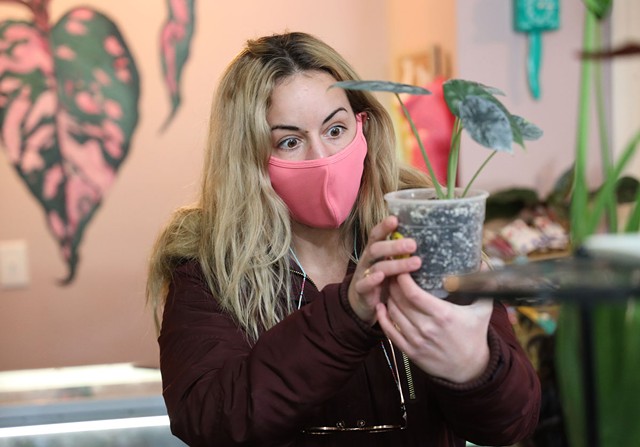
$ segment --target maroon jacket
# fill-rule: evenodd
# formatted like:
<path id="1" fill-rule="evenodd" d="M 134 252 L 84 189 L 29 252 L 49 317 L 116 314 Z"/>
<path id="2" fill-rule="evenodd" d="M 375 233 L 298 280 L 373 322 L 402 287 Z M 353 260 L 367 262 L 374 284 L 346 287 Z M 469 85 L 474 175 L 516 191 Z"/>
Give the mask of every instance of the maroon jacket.
<path id="1" fill-rule="evenodd" d="M 412 364 L 405 370 L 401 352 L 396 351 L 408 417 L 405 429 L 379 433 L 351 432 L 323 435 L 302 433 L 305 427 L 334 426 L 354 427 L 402 423 L 402 414 L 398 389 L 380 342 L 385 339 L 381 331 L 370 327 L 356 317 L 348 304 L 347 295 L 351 274 L 340 284 L 332 284 L 319 291 L 308 280 L 304 292 L 307 304 L 261 335 L 253 346 L 232 318 L 222 311 L 208 289 L 197 264 L 190 261 L 176 269 L 166 303 L 159 342 L 164 395 L 173 433 L 191 446 L 258 446 L 277 445 L 300 446 L 465 446 L 465 440 L 484 445 L 505 445 L 514 443 L 532 433 L 537 423 L 540 400 L 540 385 L 535 372 L 515 337 L 503 305 L 495 304 L 489 330 L 490 364 L 482 377 L 470 383 L 459 385 L 429 376 Z M 294 277 L 295 286 L 299 290 L 299 278 Z"/>

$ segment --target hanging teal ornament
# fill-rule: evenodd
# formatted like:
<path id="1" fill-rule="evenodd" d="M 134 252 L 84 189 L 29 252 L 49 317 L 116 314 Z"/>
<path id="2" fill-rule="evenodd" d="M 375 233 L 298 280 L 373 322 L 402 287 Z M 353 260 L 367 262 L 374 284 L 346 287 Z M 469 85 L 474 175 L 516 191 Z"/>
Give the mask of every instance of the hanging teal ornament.
<path id="1" fill-rule="evenodd" d="M 529 48 L 527 64 L 527 70 L 528 82 L 531 94 L 536 99 L 540 99 L 540 71 L 542 55 L 542 33 L 558 29 L 560 22 L 560 11 L 559 0 L 514 0 L 514 27 L 515 31 L 529 33 Z"/>

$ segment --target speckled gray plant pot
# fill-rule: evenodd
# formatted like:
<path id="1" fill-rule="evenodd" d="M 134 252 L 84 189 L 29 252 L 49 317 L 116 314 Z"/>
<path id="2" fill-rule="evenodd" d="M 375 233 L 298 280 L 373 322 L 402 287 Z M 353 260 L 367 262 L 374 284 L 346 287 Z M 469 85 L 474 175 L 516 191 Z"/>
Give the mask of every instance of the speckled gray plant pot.
<path id="1" fill-rule="evenodd" d="M 422 258 L 422 267 L 412 275 L 418 285 L 437 296 L 442 296 L 442 281 L 444 276 L 452 274 L 463 274 L 475 271 L 480 267 L 482 248 L 482 234 L 485 212 L 486 199 L 489 194 L 481 190 L 470 190 L 464 198 L 448 199 L 437 199 L 435 190 L 431 188 L 422 188 L 399 191 L 386 194 L 385 198 L 390 213 L 398 217 L 399 223 L 397 231 L 405 237 L 416 239 L 417 247 L 416 254 Z M 462 189 L 456 189 L 456 198 L 462 193 Z"/>

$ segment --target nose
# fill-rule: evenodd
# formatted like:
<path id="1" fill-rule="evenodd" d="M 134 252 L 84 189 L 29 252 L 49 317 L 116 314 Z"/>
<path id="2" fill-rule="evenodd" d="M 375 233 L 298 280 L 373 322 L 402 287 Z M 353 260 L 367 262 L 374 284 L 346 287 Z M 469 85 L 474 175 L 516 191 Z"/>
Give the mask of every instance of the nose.
<path id="1" fill-rule="evenodd" d="M 342 149 L 328 143 L 318 136 L 319 137 L 310 138 L 308 142 L 309 146 L 306 159 L 308 160 L 326 158 L 335 154 Z"/>

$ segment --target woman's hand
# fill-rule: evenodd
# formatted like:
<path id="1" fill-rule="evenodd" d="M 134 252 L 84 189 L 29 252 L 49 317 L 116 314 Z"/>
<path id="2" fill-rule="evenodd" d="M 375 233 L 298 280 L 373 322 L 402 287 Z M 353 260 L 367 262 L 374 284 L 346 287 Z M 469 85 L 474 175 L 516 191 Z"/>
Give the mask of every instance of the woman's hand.
<path id="1" fill-rule="evenodd" d="M 376 321 L 376 305 L 382 302 L 385 278 L 417 270 L 421 264 L 421 259 L 417 256 L 394 258 L 413 253 L 418 247 L 413 239 L 388 240 L 388 236 L 397 228 L 398 222 L 396 216 L 389 216 L 383 220 L 371 230 L 367 245 L 363 251 L 349 288 L 348 297 L 350 305 L 359 318 L 373 325 Z"/>
<path id="2" fill-rule="evenodd" d="M 428 374 L 454 382 L 461 383 L 475 379 L 483 373 L 489 363 L 489 351 L 487 337 L 489 323 L 493 308 L 492 300 L 484 299 L 465 306 L 456 305 L 436 297 L 421 289 L 408 274 L 401 274 L 389 280 L 389 296 L 386 304 L 377 304 L 377 319 L 382 329 L 395 345 L 400 349 L 419 367 Z"/>

